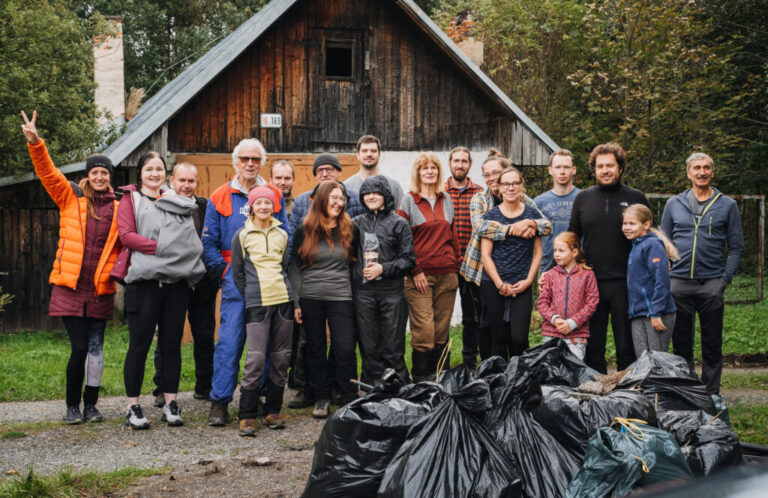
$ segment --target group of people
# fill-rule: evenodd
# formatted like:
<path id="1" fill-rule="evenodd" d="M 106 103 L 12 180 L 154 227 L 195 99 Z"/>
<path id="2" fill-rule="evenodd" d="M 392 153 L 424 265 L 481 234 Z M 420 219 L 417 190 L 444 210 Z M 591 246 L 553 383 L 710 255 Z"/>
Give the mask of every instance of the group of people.
<path id="1" fill-rule="evenodd" d="M 180 346 L 185 317 L 188 313 L 195 344 L 196 399 L 211 399 L 209 426 L 226 426 L 245 348 L 246 359 L 240 383 L 239 429 L 242 436 L 255 436 L 260 416 L 271 429 L 286 427 L 281 410 L 286 383 L 299 389 L 288 407 L 311 407 L 314 418 L 328 417 L 331 403 L 345 404 L 358 397 L 356 347 L 362 355 L 361 383 L 373 383 L 390 367 L 405 380 L 433 379 L 440 364 L 450 365 L 449 326 L 458 291 L 462 310 L 463 362 L 474 369 L 479 358 L 519 356 L 527 347 L 536 283 L 540 286 L 535 305 L 543 318 L 542 333 L 547 339 L 562 340 L 592 368 L 606 373 L 606 332 L 610 315 L 619 370 L 627 367 L 644 349 L 667 350 L 670 345 L 693 365 L 694 319 L 698 312 L 702 331 L 703 381 L 714 394 L 719 391 L 722 351 L 723 293 L 737 268 L 744 245 L 737 203 L 711 187 L 715 162 L 704 153 L 693 153 L 685 163 L 692 188 L 668 200 L 658 230 L 645 194 L 621 182 L 628 164 L 624 150 L 614 142 L 595 146 L 588 163 L 597 185 L 581 191 L 572 184 L 576 170 L 572 153 L 562 148 L 551 155 L 549 168 L 554 188 L 534 199 L 527 195 L 523 174 L 493 149 L 481 164 L 485 189 L 470 180 L 471 152 L 463 146 L 449 151 L 447 180 L 437 154 L 421 152 L 412 165 L 410 191 L 378 171 L 382 143 L 373 135 L 361 136 L 356 148 L 360 171 L 341 183 L 342 166 L 334 154 L 318 154 L 312 167 L 317 186 L 293 198 L 294 168 L 287 160 L 273 162 L 268 181 L 259 174 L 268 154 L 258 139 L 243 139 L 231 153 L 235 176 L 205 199 L 196 197 L 197 171 L 191 163 L 175 164 L 167 193 L 165 158 L 151 151 L 137 162 L 137 185 L 123 186 L 119 203 L 111 186 L 113 164 L 103 155 L 86 160 L 86 178 L 74 185 L 55 168 L 32 120 L 22 113 L 30 154 L 42 183 L 61 210 L 60 242 L 50 280 L 53 285 L 49 314 L 62 317 L 73 347 L 67 370 L 67 423 L 102 420 L 96 406 L 103 361 L 101 351 L 106 320 L 112 316 L 116 280 L 124 284 L 130 342 L 125 361 L 126 425 L 136 430 L 150 427 L 139 402 L 146 358 L 156 331 L 155 402 L 169 427 L 184 424 L 176 398 L 181 365 Z M 213 348 L 215 298 L 221 288 L 219 339 Z M 406 323 L 411 322 L 411 372 L 405 366 Z"/>

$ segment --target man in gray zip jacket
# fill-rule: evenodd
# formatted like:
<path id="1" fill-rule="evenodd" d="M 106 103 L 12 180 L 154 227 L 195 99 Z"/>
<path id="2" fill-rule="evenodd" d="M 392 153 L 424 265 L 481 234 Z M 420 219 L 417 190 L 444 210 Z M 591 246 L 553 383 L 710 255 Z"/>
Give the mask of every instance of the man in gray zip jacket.
<path id="1" fill-rule="evenodd" d="M 702 381 L 712 394 L 719 393 L 722 368 L 722 337 L 725 287 L 731 282 L 738 267 L 744 246 L 740 216 L 736 202 L 710 185 L 714 175 L 714 163 L 711 157 L 703 153 L 692 153 L 686 161 L 687 176 L 692 181 L 692 188 L 668 200 L 662 216 L 661 228 L 674 244 L 680 255 L 680 259 L 671 263 L 671 292 L 678 310 L 673 336 L 673 349 L 675 354 L 683 357 L 693 366 L 695 314 L 699 314 L 702 350 Z M 727 259 L 724 254 L 727 245 L 728 250 Z"/>

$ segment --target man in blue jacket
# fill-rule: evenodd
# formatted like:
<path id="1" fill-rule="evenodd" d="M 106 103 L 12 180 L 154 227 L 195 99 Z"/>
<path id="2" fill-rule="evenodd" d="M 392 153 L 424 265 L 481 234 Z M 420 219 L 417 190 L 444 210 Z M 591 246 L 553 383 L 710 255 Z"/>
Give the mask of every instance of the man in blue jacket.
<path id="1" fill-rule="evenodd" d="M 714 177 L 714 163 L 711 157 L 703 153 L 692 153 L 686 161 L 687 176 L 692 181 L 692 188 L 668 200 L 662 216 L 661 228 L 673 242 L 681 257 L 671 265 L 671 291 L 678 310 L 673 336 L 673 349 L 675 354 L 684 357 L 693 367 L 694 329 L 695 314 L 698 313 L 701 329 L 702 361 L 702 381 L 711 393 L 719 393 L 722 368 L 722 336 L 725 288 L 731 281 L 738 267 L 744 246 L 740 216 L 736 202 L 711 186 L 711 182 Z M 728 250 L 727 259 L 725 255 L 726 246 Z"/>
<path id="2" fill-rule="evenodd" d="M 266 163 L 267 155 L 264 146 L 255 138 L 241 140 L 234 150 L 231 157 L 236 174 L 233 179 L 215 190 L 209 198 L 202 235 L 203 260 L 208 271 L 221 277 L 221 295 L 219 335 L 214 354 L 214 366 L 210 396 L 212 403 L 208 424 L 212 426 L 222 426 L 227 423 L 228 415 L 227 407 L 236 386 L 239 372 L 239 361 L 242 355 L 245 340 L 244 301 L 234 282 L 229 267 L 231 259 L 231 242 L 234 235 L 243 226 L 249 214 L 248 193 L 252 187 L 267 184 L 259 173 L 262 165 Z M 276 197 L 280 198 L 281 210 L 275 215 L 291 237 L 282 196 L 277 188 L 273 187 Z"/>

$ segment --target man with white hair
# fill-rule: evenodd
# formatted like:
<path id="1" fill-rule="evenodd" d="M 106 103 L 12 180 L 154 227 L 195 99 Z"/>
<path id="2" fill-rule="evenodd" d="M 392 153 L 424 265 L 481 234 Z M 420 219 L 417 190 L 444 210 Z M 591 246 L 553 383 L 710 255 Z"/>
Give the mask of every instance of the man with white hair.
<path id="1" fill-rule="evenodd" d="M 239 361 L 242 355 L 245 338 L 244 301 L 235 284 L 229 269 L 231 258 L 231 242 L 234 235 L 243 226 L 249 214 L 247 199 L 249 190 L 258 185 L 267 185 L 266 181 L 259 175 L 262 165 L 266 163 L 267 154 L 263 145 L 256 138 L 248 138 L 241 141 L 233 150 L 232 159 L 236 174 L 233 179 L 215 190 L 210 197 L 206 213 L 202 237 L 203 249 L 203 259 L 207 269 L 221 278 L 221 295 L 219 336 L 214 355 L 214 369 L 210 396 L 212 404 L 208 422 L 210 426 L 222 426 L 227 423 L 228 415 L 227 407 L 236 386 L 239 372 Z M 291 238 L 290 227 L 285 213 L 284 200 L 279 190 L 271 185 L 276 197 L 280 200 L 280 211 L 274 215 Z"/>
<path id="2" fill-rule="evenodd" d="M 661 228 L 674 244 L 679 253 L 680 258 L 672 263 L 670 289 L 677 308 L 677 316 L 673 333 L 673 349 L 675 354 L 684 357 L 693 369 L 694 352 L 695 316 L 698 312 L 701 332 L 702 370 L 701 379 L 711 394 L 719 393 L 722 368 L 722 336 L 724 309 L 724 292 L 737 270 L 744 246 L 740 215 L 736 202 L 710 185 L 714 176 L 714 161 L 708 154 L 698 152 L 690 155 L 686 161 L 687 176 L 693 187 L 667 200 L 661 220 Z"/>

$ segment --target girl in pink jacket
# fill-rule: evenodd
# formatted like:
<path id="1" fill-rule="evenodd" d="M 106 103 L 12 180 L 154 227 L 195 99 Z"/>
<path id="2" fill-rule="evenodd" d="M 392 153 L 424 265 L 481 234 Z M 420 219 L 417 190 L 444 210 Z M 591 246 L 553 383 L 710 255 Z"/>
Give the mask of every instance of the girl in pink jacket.
<path id="1" fill-rule="evenodd" d="M 550 340 L 559 338 L 565 340 L 572 352 L 580 358 L 584 358 L 589 331 L 589 319 L 597 308 L 599 297 L 596 279 L 593 271 L 586 263 L 585 254 L 581 251 L 578 237 L 573 232 L 563 232 L 554 239 L 553 246 L 556 266 L 542 275 L 540 292 L 537 301 L 537 309 L 543 318 L 542 335 Z"/>

